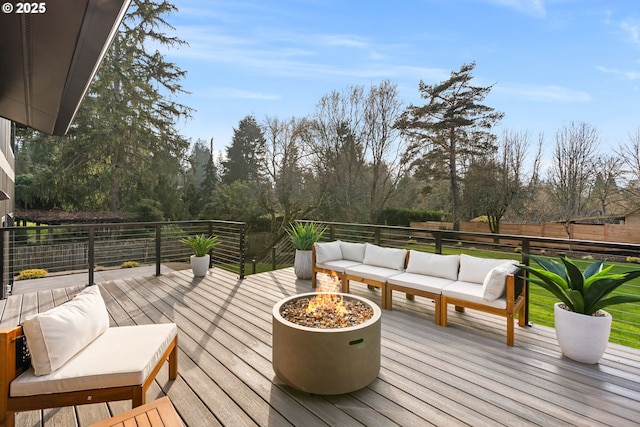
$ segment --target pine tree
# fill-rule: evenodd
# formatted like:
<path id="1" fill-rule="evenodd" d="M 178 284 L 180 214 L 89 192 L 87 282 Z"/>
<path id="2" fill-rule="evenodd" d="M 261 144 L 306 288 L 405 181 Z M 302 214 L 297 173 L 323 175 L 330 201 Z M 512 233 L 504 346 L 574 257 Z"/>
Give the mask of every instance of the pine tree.
<path id="1" fill-rule="evenodd" d="M 412 161 L 421 175 L 435 177 L 437 171 L 446 171 L 450 184 L 452 196 L 452 214 L 454 221 L 454 228 L 458 230 L 461 211 L 461 191 L 459 183 L 460 167 L 464 162 L 476 155 L 483 155 L 496 150 L 496 136 L 490 132 L 492 126 L 502 119 L 504 115 L 481 103 L 489 93 L 493 86 L 483 87 L 472 86 L 474 63 L 462 65 L 459 71 L 452 72 L 449 79 L 434 85 L 428 85 L 421 81 L 419 87 L 422 98 L 428 100 L 427 104 L 420 106 L 409 105 L 395 125 L 410 139 L 411 144 L 407 152 L 406 161 Z"/>
<path id="2" fill-rule="evenodd" d="M 231 145 L 226 147 L 226 160 L 222 162 L 223 167 L 222 182 L 229 184 L 237 181 L 260 182 L 261 178 L 261 166 L 264 155 L 266 142 L 263 133 L 254 116 L 247 116 L 240 121 L 237 129 L 234 129 L 234 133 Z"/>

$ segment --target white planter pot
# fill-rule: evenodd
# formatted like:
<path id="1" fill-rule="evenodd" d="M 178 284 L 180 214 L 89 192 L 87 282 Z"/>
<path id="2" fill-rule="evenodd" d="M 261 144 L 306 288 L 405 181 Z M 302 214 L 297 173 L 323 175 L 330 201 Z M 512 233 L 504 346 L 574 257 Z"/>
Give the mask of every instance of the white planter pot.
<path id="1" fill-rule="evenodd" d="M 312 275 L 312 251 L 310 250 L 307 251 L 303 250 L 296 250 L 294 264 L 294 271 L 297 277 L 301 279 L 310 279 Z"/>
<path id="2" fill-rule="evenodd" d="M 210 255 L 206 255 L 201 257 L 196 257 L 195 255 L 191 255 L 190 259 L 191 265 L 192 270 L 195 277 L 205 277 L 209 269 Z"/>
<path id="3" fill-rule="evenodd" d="M 605 312 L 606 316 L 594 316 L 581 314 L 566 310 L 560 307 L 561 302 L 554 305 L 554 317 L 557 340 L 564 355 L 569 358 L 582 363 L 595 364 L 600 360 L 606 349 L 609 338 L 612 322 L 612 318 L 609 313 Z"/>

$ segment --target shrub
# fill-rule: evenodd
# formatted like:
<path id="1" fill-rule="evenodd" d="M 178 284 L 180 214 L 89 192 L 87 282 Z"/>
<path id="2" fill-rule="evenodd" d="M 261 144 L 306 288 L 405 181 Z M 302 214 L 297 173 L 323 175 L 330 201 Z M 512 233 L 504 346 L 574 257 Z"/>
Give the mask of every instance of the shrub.
<path id="1" fill-rule="evenodd" d="M 46 270 L 42 269 L 30 269 L 26 270 L 22 270 L 18 275 L 15 280 L 24 280 L 40 278 L 45 277 L 48 273 Z"/>
<path id="2" fill-rule="evenodd" d="M 634 257 L 630 256 L 626 258 L 626 261 L 630 263 L 640 263 L 640 257 Z"/>
<path id="3" fill-rule="evenodd" d="M 140 265 L 140 263 L 136 261 L 126 261 L 121 264 L 120 268 L 124 269 L 125 268 L 132 268 L 139 267 Z"/>

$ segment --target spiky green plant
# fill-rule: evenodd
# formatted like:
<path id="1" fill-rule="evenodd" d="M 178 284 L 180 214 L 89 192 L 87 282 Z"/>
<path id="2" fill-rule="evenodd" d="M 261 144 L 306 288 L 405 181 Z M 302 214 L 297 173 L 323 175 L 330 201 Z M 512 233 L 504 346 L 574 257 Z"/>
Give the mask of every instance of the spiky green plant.
<path id="1" fill-rule="evenodd" d="M 529 255 L 529 257 L 538 263 L 541 267 L 521 266 L 531 274 L 522 278 L 529 282 L 537 284 L 552 293 L 558 298 L 571 310 L 577 313 L 591 315 L 599 310 L 612 305 L 627 303 L 640 302 L 640 297 L 625 295 L 609 296 L 615 289 L 629 281 L 640 276 L 640 270 L 635 270 L 623 273 L 610 273 L 613 265 L 608 266 L 603 268 L 604 261 L 599 261 L 589 264 L 583 273 L 573 261 L 566 257 L 562 257 L 560 262 L 547 258 L 538 257 Z"/>
<path id="2" fill-rule="evenodd" d="M 184 244 L 191 249 L 196 257 L 201 257 L 207 255 L 212 249 L 220 244 L 217 236 L 211 236 L 207 237 L 204 233 L 199 235 L 189 236 L 180 240 L 180 242 Z"/>
<path id="3" fill-rule="evenodd" d="M 311 250 L 314 243 L 320 240 L 325 231 L 325 228 L 312 222 L 305 223 L 297 222 L 290 225 L 290 227 L 287 231 L 295 248 L 299 250 Z"/>

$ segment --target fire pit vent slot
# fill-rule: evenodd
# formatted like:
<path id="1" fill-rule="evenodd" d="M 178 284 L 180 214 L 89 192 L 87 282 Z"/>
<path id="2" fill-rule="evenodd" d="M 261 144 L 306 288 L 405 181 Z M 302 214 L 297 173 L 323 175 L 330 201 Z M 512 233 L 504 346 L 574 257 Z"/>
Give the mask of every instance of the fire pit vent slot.
<path id="1" fill-rule="evenodd" d="M 354 345 L 362 343 L 365 340 L 362 338 L 355 340 L 349 342 L 349 345 Z"/>

